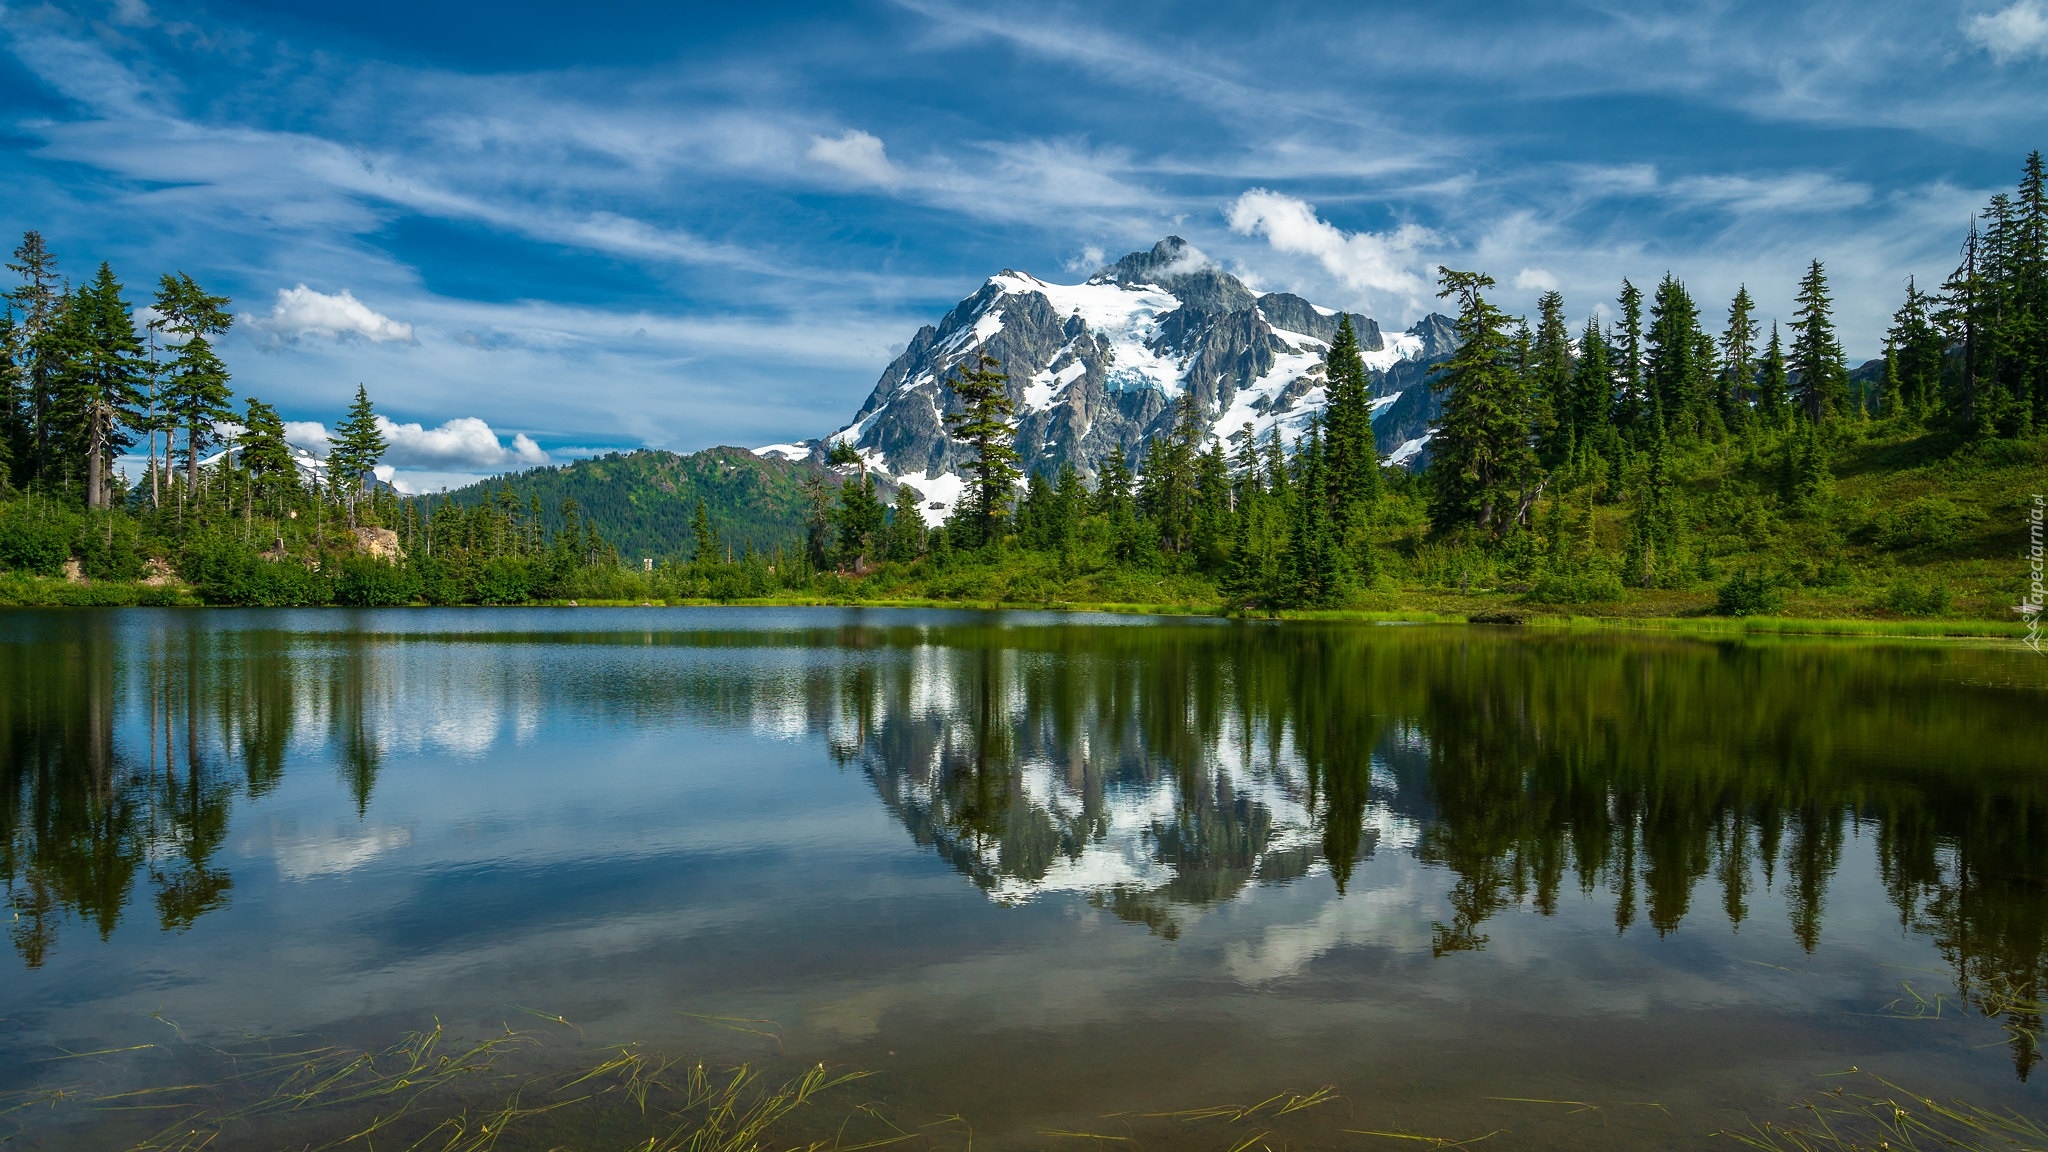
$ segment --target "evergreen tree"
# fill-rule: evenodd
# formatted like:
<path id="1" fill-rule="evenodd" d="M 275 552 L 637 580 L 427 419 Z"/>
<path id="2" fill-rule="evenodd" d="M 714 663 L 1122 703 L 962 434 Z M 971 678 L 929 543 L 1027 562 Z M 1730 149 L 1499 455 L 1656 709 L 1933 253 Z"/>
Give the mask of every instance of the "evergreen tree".
<path id="1" fill-rule="evenodd" d="M 187 275 L 180 273 L 161 276 L 153 306 L 165 331 L 181 338 L 168 372 L 162 401 L 167 420 L 185 431 L 186 482 L 189 489 L 197 490 L 199 463 L 206 449 L 219 441 L 216 424 L 233 418 L 228 372 L 213 350 L 210 338 L 225 332 L 234 322 L 227 297 L 209 295 Z"/>
<path id="2" fill-rule="evenodd" d="M 1915 421 L 1925 420 L 1940 404 L 1946 343 L 1934 319 L 1934 300 L 1918 290 L 1915 280 L 1909 277 L 1905 302 L 1894 315 L 1887 342 L 1897 353 L 1898 389 L 1896 400 L 1898 414 Z"/>
<path id="3" fill-rule="evenodd" d="M 1816 258 L 1800 283 L 1794 323 L 1795 336 L 1790 354 L 1790 367 L 1795 376 L 1798 404 L 1807 421 L 1817 424 L 1847 408 L 1848 380 L 1844 354 L 1834 333 L 1828 284 L 1822 263 Z"/>
<path id="4" fill-rule="evenodd" d="M 1482 295 L 1495 284 L 1490 276 L 1439 268 L 1440 297 L 1457 297 L 1459 349 L 1437 369 L 1430 386 L 1447 394 L 1441 421 L 1431 442 L 1432 521 L 1440 529 L 1470 525 L 1499 538 L 1526 514 L 1525 492 L 1537 482 L 1538 468 L 1530 445 L 1528 383 L 1514 369 L 1510 342 L 1503 332 L 1507 317 Z"/>
<path id="5" fill-rule="evenodd" d="M 1298 470 L 1298 497 L 1293 504 L 1284 576 L 1288 602 L 1297 607 L 1327 607 L 1336 601 L 1339 590 L 1339 547 L 1327 500 L 1319 497 L 1329 489 L 1326 452 L 1319 421 L 1312 419 L 1306 440 L 1298 445 L 1295 464 Z"/>
<path id="6" fill-rule="evenodd" d="M 61 359 L 53 345 L 53 334 L 63 298 L 55 255 L 49 251 L 39 231 L 27 231 L 7 268 L 19 275 L 23 283 L 4 294 L 8 304 L 20 314 L 18 369 L 22 370 L 25 393 L 25 413 L 33 443 L 15 459 L 17 466 L 25 464 L 24 475 L 32 477 L 53 464 L 54 438 L 51 409 L 55 401 L 57 368 Z"/>
<path id="7" fill-rule="evenodd" d="M 1712 347 L 1699 324 L 1697 308 L 1683 284 L 1668 272 L 1657 288 L 1651 307 L 1651 323 L 1647 337 L 1647 389 L 1668 426 L 1695 436 L 1707 434 L 1710 425 L 1712 361 L 1699 355 L 1704 347 Z"/>
<path id="8" fill-rule="evenodd" d="M 1625 433 L 1636 435 L 1647 411 L 1643 374 L 1644 354 L 1642 293 L 1626 278 L 1618 298 L 1621 314 L 1610 348 L 1611 367 L 1615 374 L 1615 422 Z"/>
<path id="9" fill-rule="evenodd" d="M 283 423 L 276 409 L 250 396 L 246 401 L 246 410 L 243 420 L 244 430 L 239 437 L 244 465 L 256 490 L 269 497 L 274 514 L 280 500 L 287 498 L 298 489 L 297 467 L 285 435 Z"/>
<path id="10" fill-rule="evenodd" d="M 906 484 L 899 485 L 888 529 L 890 559 L 902 562 L 914 561 L 923 553 L 925 546 L 926 526 L 920 507 L 920 496 L 916 490 Z"/>
<path id="11" fill-rule="evenodd" d="M 1328 400 L 1325 409 L 1326 434 L 1324 440 L 1329 478 L 1329 497 L 1335 530 L 1347 553 L 1369 564 L 1370 534 L 1382 496 L 1381 462 L 1371 419 L 1370 381 L 1349 314 L 1342 317 L 1325 359 Z"/>
<path id="12" fill-rule="evenodd" d="M 1614 404 L 1614 381 L 1610 364 L 1609 346 L 1596 318 L 1589 318 L 1582 336 L 1580 353 L 1571 376 L 1568 430 L 1571 443 L 1582 445 L 1594 442 L 1601 431 L 1610 427 Z"/>
<path id="13" fill-rule="evenodd" d="M 881 533 L 885 520 L 885 507 L 878 499 L 874 477 L 862 469 L 858 478 L 851 478 L 841 485 L 840 502 L 837 515 L 839 556 L 842 564 L 858 569 L 863 561 L 881 550 Z"/>
<path id="14" fill-rule="evenodd" d="M 971 467 L 974 477 L 961 509 L 967 516 L 962 522 L 976 545 L 996 542 L 1019 474 L 1014 429 L 1010 419 L 1015 407 L 1004 387 L 1008 378 L 997 370 L 1001 363 L 984 352 L 977 352 L 969 366 L 961 366 L 948 382 L 960 406 L 945 418 L 951 435 L 970 444 L 976 455 Z"/>
<path id="15" fill-rule="evenodd" d="M 1185 392 L 1174 402 L 1173 423 L 1166 435 L 1154 439 L 1147 447 L 1146 461 L 1139 478 L 1138 509 L 1158 527 L 1161 547 L 1169 553 L 1182 554 L 1191 548 L 1196 524 L 1197 486 L 1197 457 L 1204 432 L 1199 416 L 1199 407 L 1191 392 Z"/>
<path id="16" fill-rule="evenodd" d="M 64 358 L 58 370 L 55 417 L 69 446 L 83 464 L 87 508 L 109 507 L 114 459 L 131 442 L 125 429 L 137 418 L 146 366 L 127 303 L 109 265 L 102 263 L 92 282 L 72 295 L 57 326 L 63 331 Z"/>
<path id="17" fill-rule="evenodd" d="M 1574 367 L 1569 327 L 1564 315 L 1564 301 L 1560 292 L 1553 290 L 1542 293 L 1538 301 L 1539 318 L 1532 349 L 1530 366 L 1532 399 L 1535 412 L 1534 429 L 1542 444 L 1544 461 L 1553 466 L 1563 462 L 1569 454 L 1576 414 L 1573 380 Z"/>
<path id="18" fill-rule="evenodd" d="M 348 414 L 338 426 L 328 461 L 331 485 L 344 503 L 350 527 L 355 527 L 357 506 L 388 446 L 381 431 L 378 418 L 364 386 L 360 385 Z"/>
<path id="19" fill-rule="evenodd" d="M 693 562 L 701 565 L 717 563 L 721 558 L 718 536 L 703 499 L 699 498 L 695 503 L 692 518 Z"/>
<path id="20" fill-rule="evenodd" d="M 1790 393 L 1789 370 L 1777 324 L 1774 321 L 1756 386 L 1755 407 L 1766 423 L 1773 427 L 1781 427 L 1784 422 Z"/>
<path id="21" fill-rule="evenodd" d="M 1754 396 L 1757 370 L 1755 346 L 1759 327 L 1754 318 L 1754 302 L 1743 285 L 1729 305 L 1727 323 L 1719 344 L 1720 362 L 1717 402 L 1726 423 L 1746 423 Z"/>

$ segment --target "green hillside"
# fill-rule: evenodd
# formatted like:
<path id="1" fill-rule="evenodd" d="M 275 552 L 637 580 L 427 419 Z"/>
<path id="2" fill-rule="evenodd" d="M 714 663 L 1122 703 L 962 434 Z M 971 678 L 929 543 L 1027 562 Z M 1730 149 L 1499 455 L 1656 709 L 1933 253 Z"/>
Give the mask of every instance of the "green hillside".
<path id="1" fill-rule="evenodd" d="M 815 476 L 836 484 L 838 476 L 813 464 L 759 457 L 742 448 L 720 447 L 686 455 L 653 449 L 611 454 L 561 465 L 536 468 L 427 498 L 435 506 L 447 501 L 470 508 L 501 499 L 508 490 L 522 509 L 538 503 L 541 523 L 550 534 L 562 529 L 564 500 L 573 498 L 581 513 L 626 558 L 688 558 L 692 548 L 691 521 L 697 501 L 703 501 L 724 542 L 737 551 L 750 542 L 757 551 L 798 544 L 804 533 L 803 479 Z"/>

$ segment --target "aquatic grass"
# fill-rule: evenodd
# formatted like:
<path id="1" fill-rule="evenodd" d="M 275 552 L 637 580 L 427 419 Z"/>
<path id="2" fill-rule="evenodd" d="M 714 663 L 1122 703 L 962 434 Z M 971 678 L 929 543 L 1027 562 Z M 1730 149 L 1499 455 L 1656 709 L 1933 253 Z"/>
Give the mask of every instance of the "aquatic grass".
<path id="1" fill-rule="evenodd" d="M 2040 1152 L 2048 1147 L 2048 1125 L 2013 1111 L 1997 1111 L 1956 1100 L 1944 1101 L 1909 1091 L 1882 1077 L 1853 1068 L 1841 1075 L 1860 1077 L 1861 1088 L 1843 1085 L 1793 1107 L 1799 1119 L 1757 1123 L 1747 1132 L 1722 1132 L 1748 1147 L 1773 1152 L 1912 1152 L 1923 1149 L 1947 1149 L 1965 1152 Z"/>
<path id="2" fill-rule="evenodd" d="M 753 1152 L 768 1146 L 847 1152 L 901 1142 L 896 1136 L 849 1145 L 842 1139 L 798 1141 L 777 1138 L 777 1129 L 823 1094 L 861 1079 L 867 1074 L 816 1065 L 783 1082 L 772 1082 L 751 1065 L 718 1068 L 648 1053 L 630 1045 L 606 1050 L 602 1057 L 564 1072 L 523 1069 L 519 1059 L 539 1054 L 539 1037 L 509 1030 L 486 1039 L 454 1044 L 439 1023 L 380 1050 L 328 1046 L 286 1051 L 267 1041 L 240 1048 L 201 1047 L 194 1055 L 227 1064 L 227 1073 L 211 1080 L 109 1092 L 65 1086 L 0 1098 L 0 1115 L 23 1131 L 21 1113 L 38 1108 L 75 1107 L 103 1114 L 157 1117 L 154 1129 L 121 1145 L 131 1152 L 187 1152 L 288 1134 L 292 1147 L 308 1152 L 402 1148 L 406 1152 L 486 1152 L 539 1139 L 549 1148 L 598 1147 L 644 1152 Z"/>

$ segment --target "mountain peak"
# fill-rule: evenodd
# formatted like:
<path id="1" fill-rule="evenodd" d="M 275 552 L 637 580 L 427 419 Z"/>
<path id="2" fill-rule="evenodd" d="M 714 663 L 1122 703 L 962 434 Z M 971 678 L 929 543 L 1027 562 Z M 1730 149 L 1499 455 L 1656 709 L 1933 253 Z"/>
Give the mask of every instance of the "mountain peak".
<path id="1" fill-rule="evenodd" d="M 1181 237 L 1168 235 L 1147 251 L 1133 252 L 1098 272 L 1090 282 L 1114 283 L 1126 287 L 1153 285 L 1164 289 L 1189 306 L 1206 313 L 1226 313 L 1251 307 L 1255 297 L 1241 281 L 1221 269 L 1200 250 Z"/>

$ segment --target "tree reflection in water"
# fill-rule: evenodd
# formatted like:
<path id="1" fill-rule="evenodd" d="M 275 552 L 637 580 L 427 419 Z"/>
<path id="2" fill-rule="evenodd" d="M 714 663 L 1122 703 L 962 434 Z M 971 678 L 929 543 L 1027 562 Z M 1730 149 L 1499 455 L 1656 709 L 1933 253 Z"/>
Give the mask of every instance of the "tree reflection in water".
<path id="1" fill-rule="evenodd" d="M 1883 886 L 1904 929 L 1931 938 L 1971 1001 L 2011 1019 L 2017 1071 L 2031 1071 L 2048 929 L 2048 797 L 2041 724 L 2048 674 L 2015 653 L 1985 648 L 1746 642 L 1345 626 L 1031 624 L 948 616 L 921 623 L 711 630 L 407 635 L 110 624 L 107 615 L 44 616 L 0 646 L 0 859 L 13 911 L 12 943 L 26 965 L 44 964 L 65 921 L 111 934 L 137 885 L 147 883 L 160 928 L 181 931 L 232 898 L 232 879 L 216 861 L 239 798 L 262 796 L 298 761 L 334 764 L 361 817 L 401 732 L 498 710 L 512 696 L 539 712 L 641 728 L 684 723 L 813 736 L 862 773 L 907 832 L 999 903 L 1067 892 L 1171 939 L 1196 915 L 1255 886 L 1321 879 L 1341 894 L 1373 852 L 1404 851 L 1448 874 L 1448 916 L 1434 927 L 1438 957 L 1484 948 L 1505 909 L 1551 914 L 1573 892 L 1604 902 L 1618 931 L 1673 932 L 1690 919 L 1746 928 L 1759 890 L 1780 892 L 1797 943 L 1819 950 L 1847 836 L 1870 833 Z M 487 723 L 472 739 L 485 753 L 504 731 Z M 535 674 L 538 661 L 574 674 Z"/>

